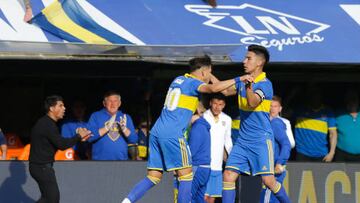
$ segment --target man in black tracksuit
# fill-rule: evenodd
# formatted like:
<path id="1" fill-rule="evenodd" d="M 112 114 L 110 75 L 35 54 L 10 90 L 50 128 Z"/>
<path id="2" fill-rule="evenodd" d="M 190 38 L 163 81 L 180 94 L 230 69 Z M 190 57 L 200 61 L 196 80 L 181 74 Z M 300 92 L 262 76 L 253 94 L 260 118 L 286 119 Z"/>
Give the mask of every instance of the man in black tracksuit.
<path id="1" fill-rule="evenodd" d="M 29 163 L 29 170 L 31 175 L 39 185 L 41 197 L 37 202 L 40 203 L 58 203 L 60 199 L 60 193 L 58 187 L 54 169 L 53 170 L 54 155 L 58 149 L 63 150 L 73 146 L 79 141 L 84 141 L 88 139 L 91 132 L 84 128 L 80 128 L 77 130 L 78 134 L 71 138 L 63 138 L 60 133 L 56 122 L 63 118 L 65 110 L 63 100 L 60 96 L 54 95 L 46 98 L 44 106 L 47 113 L 37 121 L 31 132 L 31 143 Z"/>

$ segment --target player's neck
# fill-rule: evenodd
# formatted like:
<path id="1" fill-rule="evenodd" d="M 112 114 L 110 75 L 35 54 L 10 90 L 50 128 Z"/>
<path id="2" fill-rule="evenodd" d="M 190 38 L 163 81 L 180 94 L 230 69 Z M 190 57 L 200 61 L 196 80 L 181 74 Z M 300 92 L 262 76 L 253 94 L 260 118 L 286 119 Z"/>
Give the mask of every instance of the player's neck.
<path id="1" fill-rule="evenodd" d="M 203 81 L 203 78 L 201 72 L 197 70 L 198 71 L 194 71 L 189 74 L 191 75 L 197 79 Z"/>
<path id="2" fill-rule="evenodd" d="M 263 72 L 262 68 L 258 68 L 254 70 L 255 71 L 250 74 L 254 79 L 258 77 L 259 75 L 263 73 Z"/>

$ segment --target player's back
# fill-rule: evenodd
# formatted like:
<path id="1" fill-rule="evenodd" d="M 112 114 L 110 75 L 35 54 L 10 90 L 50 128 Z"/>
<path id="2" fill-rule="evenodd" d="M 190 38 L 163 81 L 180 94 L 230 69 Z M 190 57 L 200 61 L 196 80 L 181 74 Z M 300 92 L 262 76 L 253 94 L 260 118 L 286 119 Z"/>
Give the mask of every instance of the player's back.
<path id="1" fill-rule="evenodd" d="M 198 104 L 198 98 L 199 94 L 198 90 L 200 85 L 204 84 L 203 82 L 193 77 L 192 75 L 186 74 L 187 75 L 176 77 L 170 85 L 162 111 L 160 117 L 159 117 L 151 130 L 151 135 L 158 137 L 182 137 L 186 129 L 189 124 L 191 117 L 196 108 Z"/>

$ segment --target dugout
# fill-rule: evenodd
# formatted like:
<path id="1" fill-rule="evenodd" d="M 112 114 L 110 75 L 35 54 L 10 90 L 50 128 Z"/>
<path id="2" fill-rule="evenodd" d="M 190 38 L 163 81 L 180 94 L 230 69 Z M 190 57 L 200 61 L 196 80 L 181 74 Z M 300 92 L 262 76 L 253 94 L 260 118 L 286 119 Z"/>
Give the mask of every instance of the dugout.
<path id="1" fill-rule="evenodd" d="M 151 119 L 155 120 L 160 113 L 169 84 L 175 76 L 188 72 L 187 60 L 193 56 L 204 54 L 206 51 L 193 50 L 193 52 L 171 57 L 167 56 L 154 56 L 140 55 L 123 57 L 119 56 L 69 55 L 56 56 L 42 55 L 3 55 L 0 60 L 1 65 L 0 74 L 1 103 L 0 108 L 0 126 L 4 132 L 15 133 L 21 136 L 25 142 L 31 127 L 36 120 L 42 113 L 42 103 L 44 96 L 52 94 L 58 94 L 64 97 L 66 106 L 69 107 L 72 101 L 80 99 L 86 103 L 88 114 L 102 108 L 102 96 L 106 90 L 116 90 L 121 93 L 123 102 L 121 109 L 131 115 L 136 123 L 143 116 L 150 114 Z M 269 63 L 265 69 L 273 84 L 275 94 L 282 96 L 286 112 L 291 112 L 292 109 L 302 105 L 306 100 L 305 91 L 308 84 L 313 83 L 322 87 L 325 103 L 336 110 L 343 107 L 342 96 L 348 88 L 360 89 L 360 64 L 312 63 L 277 63 Z M 232 61 L 225 55 L 216 54 L 210 55 L 215 61 L 213 71 L 215 75 L 222 79 L 230 78 L 243 74 L 242 63 Z M 236 104 L 236 97 L 228 97 L 226 112 L 230 114 Z"/>

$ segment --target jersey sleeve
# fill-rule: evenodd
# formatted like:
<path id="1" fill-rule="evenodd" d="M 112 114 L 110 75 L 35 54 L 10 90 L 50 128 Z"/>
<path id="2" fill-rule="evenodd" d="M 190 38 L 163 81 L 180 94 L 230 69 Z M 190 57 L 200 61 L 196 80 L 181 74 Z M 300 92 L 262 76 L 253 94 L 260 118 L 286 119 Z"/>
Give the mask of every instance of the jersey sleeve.
<path id="1" fill-rule="evenodd" d="M 88 140 L 90 142 L 92 142 L 100 138 L 99 129 L 98 123 L 99 123 L 97 114 L 95 113 L 93 113 L 90 117 L 88 122 L 87 125 L 87 129 L 91 131 L 92 134 Z"/>
<path id="2" fill-rule="evenodd" d="M 193 95 L 197 95 L 199 92 L 199 90 L 201 86 L 207 84 L 201 81 L 196 79 L 192 79 L 191 83 L 190 87 L 191 85 L 191 92 Z"/>
<path id="3" fill-rule="evenodd" d="M 329 109 L 327 122 L 328 126 L 328 129 L 331 130 L 336 130 L 336 121 L 335 114 L 331 111 Z"/>
<path id="4" fill-rule="evenodd" d="M 291 146 L 288 138 L 286 134 L 286 126 L 284 122 L 279 119 L 274 119 L 273 121 L 272 119 L 271 125 L 274 133 L 274 137 L 276 142 L 279 143 L 280 147 L 279 152 L 279 156 L 276 163 L 277 164 L 285 165 L 287 161 L 290 156 Z"/>
<path id="5" fill-rule="evenodd" d="M 273 95 L 273 91 L 271 82 L 267 81 L 265 82 L 261 82 L 256 88 L 255 90 L 254 88 L 254 92 L 259 95 L 262 101 L 266 99 L 267 100 L 272 100 Z"/>
<path id="6" fill-rule="evenodd" d="M 126 127 L 130 130 L 131 133 L 130 134 L 127 138 L 128 144 L 136 144 L 138 141 L 138 135 L 135 130 L 135 129 L 131 116 L 127 114 L 125 114 L 125 115 L 127 119 Z"/>

